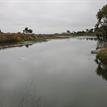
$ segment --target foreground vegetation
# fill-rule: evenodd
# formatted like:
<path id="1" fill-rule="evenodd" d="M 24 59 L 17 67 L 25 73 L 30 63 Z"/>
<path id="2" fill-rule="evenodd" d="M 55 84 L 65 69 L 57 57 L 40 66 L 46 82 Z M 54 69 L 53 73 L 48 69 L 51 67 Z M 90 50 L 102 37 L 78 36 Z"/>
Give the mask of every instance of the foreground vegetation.
<path id="1" fill-rule="evenodd" d="M 98 38 L 99 42 L 98 40 L 99 44 L 102 43 L 103 43 L 102 47 L 100 47 L 100 51 L 98 52 L 96 56 L 97 60 L 101 66 L 102 65 L 104 66 L 102 68 L 102 66 L 99 67 L 105 70 L 105 67 L 107 71 L 106 65 L 107 67 L 107 5 L 105 5 L 102 7 L 103 8 L 99 10 L 97 14 L 97 17 L 98 21 L 95 27 L 96 34 Z"/>
<path id="2" fill-rule="evenodd" d="M 107 80 L 107 48 L 102 48 L 97 54 L 96 59 L 96 63 L 97 61 L 98 66 L 96 70 L 96 72 L 100 77 L 101 75 L 103 79 Z"/>
<path id="3" fill-rule="evenodd" d="M 96 58 L 100 60 L 102 62 L 100 63 L 107 64 L 107 48 L 103 48 L 105 49 L 101 49 L 97 54 Z"/>

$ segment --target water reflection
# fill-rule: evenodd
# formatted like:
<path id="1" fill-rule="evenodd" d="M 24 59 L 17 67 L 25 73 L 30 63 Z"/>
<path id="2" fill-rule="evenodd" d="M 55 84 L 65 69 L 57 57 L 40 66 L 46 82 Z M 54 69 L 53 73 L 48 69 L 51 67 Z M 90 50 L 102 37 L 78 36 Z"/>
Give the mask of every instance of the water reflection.
<path id="1" fill-rule="evenodd" d="M 97 75 L 102 76 L 102 78 L 106 80 L 107 82 L 107 67 L 105 67 L 105 65 L 98 64 L 97 70 L 96 71 Z"/>
<path id="2" fill-rule="evenodd" d="M 98 66 L 96 70 L 97 75 L 102 76 L 103 79 L 107 81 L 107 65 L 103 64 L 96 56 L 95 62 L 96 62 Z M 104 48 L 104 43 L 105 43 L 103 39 L 104 38 L 98 38 L 97 45 L 97 46 L 96 50 L 101 49 L 103 46 Z"/>
<path id="3" fill-rule="evenodd" d="M 28 48 L 36 43 L 48 42 L 46 40 L 44 41 L 33 42 L 23 43 L 15 43 L 11 44 L 7 43 L 8 44 L 4 43 L 6 44 L 0 44 L 0 50 L 2 50 L 10 48 L 21 47 L 26 46 L 24 47 Z"/>
<path id="4" fill-rule="evenodd" d="M 101 107 L 102 104 L 106 106 L 106 102 L 105 99 L 107 99 L 107 95 L 104 94 L 107 92 L 107 87 L 102 87 L 104 86 L 103 81 L 99 80 L 95 81 L 98 76 L 95 73 L 96 65 L 97 64 L 93 61 L 95 56 L 90 54 L 90 51 L 96 47 L 96 42 L 94 41 L 90 41 L 74 39 L 71 39 L 67 40 L 58 40 L 50 41 L 46 43 L 38 44 L 33 45 L 31 48 L 27 49 L 25 47 L 19 48 L 15 48 L 6 51 L 0 52 L 0 107 Z"/>
<path id="5" fill-rule="evenodd" d="M 3 44 L 5 45 L 0 45 L 0 50 L 4 50 L 5 49 L 18 47 L 23 47 L 24 46 L 28 48 L 30 46 L 34 44 Z"/>
<path id="6" fill-rule="evenodd" d="M 97 37 L 86 37 L 88 36 L 84 37 L 86 36 L 82 37 L 84 36 L 78 38 L 81 40 L 86 40 L 97 41 L 98 40 Z"/>
<path id="7" fill-rule="evenodd" d="M 36 43 L 48 42 L 47 41 L 49 40 L 43 40 L 45 41 L 40 41 L 36 42 L 38 41 L 34 42 L 35 41 L 30 42 L 20 43 L 0 43 L 0 50 L 2 50 L 10 48 L 21 47 L 26 46 L 24 47 L 28 48 Z M 97 41 L 97 38 L 95 37 L 87 37 L 83 36 L 85 37 L 82 36 L 81 37 L 77 37 L 78 39 L 83 40 Z"/>
<path id="8" fill-rule="evenodd" d="M 25 45 L 28 49 L 30 45 L 28 44 Z"/>

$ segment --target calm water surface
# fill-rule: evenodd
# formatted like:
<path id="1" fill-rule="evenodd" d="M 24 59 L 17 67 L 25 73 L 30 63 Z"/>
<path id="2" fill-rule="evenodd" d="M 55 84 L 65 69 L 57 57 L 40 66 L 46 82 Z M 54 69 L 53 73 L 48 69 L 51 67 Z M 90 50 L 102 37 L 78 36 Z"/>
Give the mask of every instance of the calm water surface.
<path id="1" fill-rule="evenodd" d="M 46 42 L 40 43 L 38 43 L 28 48 L 24 47 L 18 48 L 13 48 L 5 50 L 0 50 L 0 107 L 107 107 L 107 82 L 103 77 L 103 73 L 102 76 L 98 76 L 96 71 L 98 66 L 95 62 L 95 55 L 92 55 L 90 52 L 96 48 L 96 41 L 73 39 L 66 39 L 64 40 L 54 40 Z"/>

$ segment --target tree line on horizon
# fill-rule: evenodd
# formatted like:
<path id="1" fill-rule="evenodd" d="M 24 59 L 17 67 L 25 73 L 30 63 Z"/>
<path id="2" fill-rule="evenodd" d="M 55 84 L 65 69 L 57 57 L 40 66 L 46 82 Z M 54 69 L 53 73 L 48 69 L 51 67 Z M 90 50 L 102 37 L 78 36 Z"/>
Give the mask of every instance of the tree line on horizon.
<path id="1" fill-rule="evenodd" d="M 80 31 L 76 31 L 70 32 L 72 31 L 68 30 L 65 32 L 59 34 L 62 34 L 77 35 L 82 36 L 83 35 L 84 37 L 84 35 L 88 36 L 89 34 L 89 36 L 93 35 L 91 36 L 95 35 L 99 38 L 100 37 L 104 37 L 102 38 L 107 39 L 107 4 L 105 5 L 100 9 L 99 10 L 97 13 L 96 18 L 97 16 L 97 21 L 98 19 L 96 26 L 95 24 L 95 28 L 88 29 Z M 32 34 L 33 32 L 33 30 L 28 28 L 29 27 L 25 27 L 24 31 L 23 29 L 23 34 L 28 34 Z M 0 29 L 0 33 L 2 34 L 3 33 Z M 21 32 L 18 32 L 18 34 L 22 34 Z M 54 34 L 58 34 L 60 33 L 56 33 Z"/>

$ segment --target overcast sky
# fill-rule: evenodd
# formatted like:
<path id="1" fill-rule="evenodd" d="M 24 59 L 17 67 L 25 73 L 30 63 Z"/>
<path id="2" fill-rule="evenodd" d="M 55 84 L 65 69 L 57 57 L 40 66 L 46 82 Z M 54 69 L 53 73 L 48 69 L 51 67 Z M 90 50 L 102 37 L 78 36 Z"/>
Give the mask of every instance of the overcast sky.
<path id="1" fill-rule="evenodd" d="M 4 32 L 17 32 L 21 31 L 27 26 L 32 29 L 36 33 L 56 33 L 64 32 L 67 30 L 73 31 L 82 30 L 94 27 L 95 24 L 97 20 L 96 19 L 96 14 L 99 9 L 104 5 L 107 3 L 107 0 L 0 0 L 0 29 Z"/>

